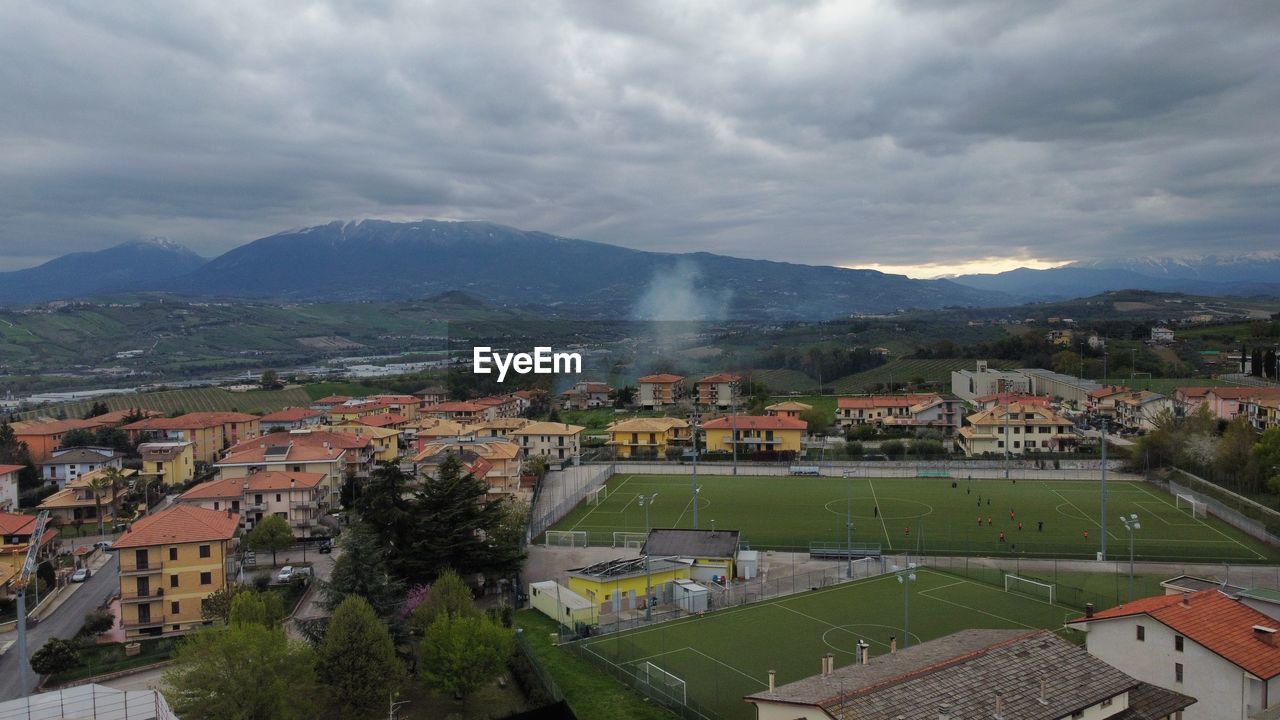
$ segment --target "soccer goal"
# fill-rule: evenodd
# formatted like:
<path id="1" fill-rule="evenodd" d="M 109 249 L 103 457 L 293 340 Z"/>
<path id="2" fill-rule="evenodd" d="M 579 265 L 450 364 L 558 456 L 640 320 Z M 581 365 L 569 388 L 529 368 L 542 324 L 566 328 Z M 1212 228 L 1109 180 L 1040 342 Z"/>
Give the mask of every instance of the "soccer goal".
<path id="1" fill-rule="evenodd" d="M 638 665 L 638 675 L 644 686 L 653 692 L 650 693 L 687 706 L 687 685 L 686 681 L 647 660 Z"/>
<path id="2" fill-rule="evenodd" d="M 602 485 L 588 492 L 587 503 L 590 506 L 598 506 L 606 500 L 608 496 L 608 491 L 607 486 Z"/>
<path id="3" fill-rule="evenodd" d="M 587 547 L 589 543 L 588 531 L 563 531 L 549 530 L 545 533 L 544 542 L 544 546 L 583 547 Z"/>
<path id="4" fill-rule="evenodd" d="M 1190 494 L 1179 493 L 1175 497 L 1176 507 L 1181 511 L 1188 511 L 1194 518 L 1205 518 L 1207 515 L 1207 505 Z"/>
<path id="5" fill-rule="evenodd" d="M 1014 592 L 1045 601 L 1051 604 L 1055 604 L 1056 594 L 1056 584 L 1021 577 L 1013 574 L 1006 574 L 1004 576 L 1005 592 Z"/>
<path id="6" fill-rule="evenodd" d="M 640 549 L 648 537 L 646 533 L 622 532 L 613 532 L 613 543 L 612 547 L 616 548 L 621 547 L 629 549 Z"/>

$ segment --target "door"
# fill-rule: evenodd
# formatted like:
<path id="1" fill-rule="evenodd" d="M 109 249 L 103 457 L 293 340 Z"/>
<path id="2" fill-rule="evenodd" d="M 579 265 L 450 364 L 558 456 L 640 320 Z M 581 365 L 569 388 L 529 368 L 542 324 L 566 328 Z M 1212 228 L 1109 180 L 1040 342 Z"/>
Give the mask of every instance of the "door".
<path id="1" fill-rule="evenodd" d="M 149 578 L 144 576 L 137 578 L 137 595 L 141 597 L 150 596 L 149 582 Z"/>
<path id="2" fill-rule="evenodd" d="M 138 569 L 148 569 L 149 566 L 148 561 L 148 551 L 144 549 L 135 550 L 135 567 Z"/>

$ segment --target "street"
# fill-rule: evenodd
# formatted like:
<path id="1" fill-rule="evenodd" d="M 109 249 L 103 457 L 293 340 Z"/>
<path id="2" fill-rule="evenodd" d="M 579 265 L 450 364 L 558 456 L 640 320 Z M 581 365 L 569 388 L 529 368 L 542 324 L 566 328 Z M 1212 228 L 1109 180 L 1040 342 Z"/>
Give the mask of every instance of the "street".
<path id="1" fill-rule="evenodd" d="M 33 654 L 51 637 L 72 638 L 83 624 L 85 614 L 101 606 L 118 588 L 118 559 L 114 553 L 109 553 L 110 560 L 69 596 L 51 616 L 35 625 L 28 625 L 27 640 L 28 654 Z M 0 658 L 0 701 L 22 697 L 18 662 L 17 637 L 16 630 L 0 635 L 0 642 L 11 641 L 15 642 Z M 31 689 L 35 687 L 39 678 L 28 666 L 27 678 Z"/>

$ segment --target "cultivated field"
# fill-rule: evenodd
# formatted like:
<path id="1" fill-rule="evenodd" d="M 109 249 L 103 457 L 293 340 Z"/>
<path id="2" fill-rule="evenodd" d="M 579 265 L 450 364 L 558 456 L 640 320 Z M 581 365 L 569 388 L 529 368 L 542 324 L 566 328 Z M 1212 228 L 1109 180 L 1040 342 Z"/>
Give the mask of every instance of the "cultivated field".
<path id="1" fill-rule="evenodd" d="M 310 402 L 307 392 L 299 386 L 282 390 L 233 392 L 217 388 L 201 388 L 174 390 L 128 395 L 115 395 L 26 412 L 19 414 L 24 418 L 53 414 L 62 410 L 69 417 L 81 417 L 96 402 L 105 404 L 111 411 L 140 408 L 166 413 L 211 411 L 268 412 L 291 406 L 308 406 Z"/>
<path id="2" fill-rule="evenodd" d="M 888 653 L 890 635 L 904 642 L 904 590 L 894 574 L 889 574 L 769 601 L 719 611 L 578 643 L 571 651 L 587 657 L 619 677 L 625 673 L 655 677 L 654 666 L 681 679 L 690 705 L 702 709 L 708 717 L 753 718 L 754 710 L 741 699 L 746 695 L 767 689 L 767 671 L 776 670 L 779 685 L 819 673 L 821 656 L 833 652 L 837 667 L 852 663 L 858 640 L 869 642 L 871 655 Z M 911 643 L 926 641 L 966 628 L 1061 629 L 1067 619 L 1080 616 L 1080 612 L 1043 600 L 937 571 L 918 568 L 915 582 L 908 584 Z M 677 682 L 672 692 L 682 691 Z"/>
<path id="3" fill-rule="evenodd" d="M 841 394 L 860 393 L 869 392 L 871 388 L 889 383 L 909 383 L 919 378 L 927 382 L 940 382 L 949 388 L 951 372 L 964 369 L 973 369 L 977 362 L 972 359 L 896 359 L 876 368 L 825 383 Z M 997 360 L 990 363 L 993 368 L 1013 368 L 1015 363 Z"/>
<path id="4" fill-rule="evenodd" d="M 1091 558 L 1100 550 L 1101 485 L 1097 481 L 941 478 L 855 478 L 699 475 L 699 528 L 737 529 L 751 548 L 808 550 L 812 543 L 843 544 L 846 540 L 846 510 L 852 515 L 852 542 L 879 544 L 885 553 L 906 551 L 945 555 L 1010 555 Z M 1136 557 L 1149 560 L 1257 562 L 1280 560 L 1280 552 L 1213 518 L 1197 518 L 1176 507 L 1174 498 L 1143 482 L 1116 481 L 1108 482 L 1107 534 L 1109 559 L 1124 559 L 1128 553 L 1128 537 L 1118 517 L 1138 513 L 1142 525 L 1134 541 Z M 692 478 L 687 475 L 616 475 L 607 482 L 607 496 L 597 504 L 582 503 L 552 529 L 587 532 L 592 545 L 611 545 L 614 532 L 645 532 L 646 515 L 636 498 L 658 493 L 649 511 L 650 527 L 693 527 Z"/>

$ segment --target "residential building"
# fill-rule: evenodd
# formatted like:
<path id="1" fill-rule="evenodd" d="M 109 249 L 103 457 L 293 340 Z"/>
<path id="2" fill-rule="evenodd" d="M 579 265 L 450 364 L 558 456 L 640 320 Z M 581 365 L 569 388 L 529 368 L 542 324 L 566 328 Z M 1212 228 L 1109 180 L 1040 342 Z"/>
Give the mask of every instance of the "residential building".
<path id="1" fill-rule="evenodd" d="M 495 418 L 497 419 L 482 422 L 468 427 L 466 432 L 476 438 L 506 438 L 514 432 L 528 425 L 533 421 L 524 418 Z"/>
<path id="2" fill-rule="evenodd" d="M 1158 344 L 1170 344 L 1174 342 L 1175 338 L 1175 333 L 1171 328 L 1157 326 L 1151 328 L 1150 335 L 1150 342 Z"/>
<path id="3" fill-rule="evenodd" d="M 316 474 L 323 476 L 319 484 L 322 499 L 332 508 L 340 507 L 339 494 L 347 462 L 347 450 L 328 441 L 312 444 L 317 438 L 298 440 L 290 434 L 274 445 L 272 437 L 268 437 L 256 447 L 248 447 L 230 453 L 215 464 L 218 479 L 233 478 L 243 478 L 255 473 L 269 471 Z"/>
<path id="4" fill-rule="evenodd" d="M 124 469 L 120 471 L 119 480 L 115 486 L 108 484 L 96 494 L 91 486 L 97 480 L 105 477 L 106 468 L 79 475 L 76 479 L 68 481 L 65 488 L 46 497 L 38 507 L 49 512 L 52 519 L 56 519 L 59 524 L 74 525 L 85 523 L 97 523 L 100 509 L 103 523 L 109 528 L 115 521 L 115 507 L 118 497 L 125 489 L 121 484 L 138 473 L 134 469 Z"/>
<path id="5" fill-rule="evenodd" d="M 1136 679 L 1198 698 L 1198 703 L 1186 711 L 1183 720 L 1246 720 L 1280 704 L 1280 652 L 1275 619 L 1213 588 L 1193 592 L 1143 598 L 1073 620 L 1066 626 L 1086 632 L 1086 646 L 1090 654 L 1110 664 L 1122 667 Z"/>
<path id="6" fill-rule="evenodd" d="M 561 394 L 562 405 L 563 409 L 580 410 L 606 407 L 610 406 L 610 395 L 612 388 L 605 383 L 593 382 L 578 382 Z"/>
<path id="7" fill-rule="evenodd" d="M 1173 404 L 1172 400 L 1160 394 L 1145 390 L 1128 392 L 1114 401 L 1115 417 L 1122 427 L 1132 430 L 1149 431 L 1156 427 L 1156 420 L 1165 415 L 1172 416 Z"/>
<path id="8" fill-rule="evenodd" d="M 1229 421 L 1245 412 L 1245 403 L 1251 402 L 1280 399 L 1280 387 L 1215 387 L 1209 388 L 1205 395 L 1205 402 L 1209 407 L 1214 416 L 1221 420 Z"/>
<path id="9" fill-rule="evenodd" d="M 482 423 L 478 424 L 466 425 L 456 421 L 432 417 L 424 417 L 405 428 L 404 433 L 410 438 L 411 446 L 416 450 L 420 450 L 424 444 L 444 439 L 451 439 L 473 437 L 472 428 L 479 427 Z"/>
<path id="10" fill-rule="evenodd" d="M 53 452 L 62 446 L 63 436 L 73 430 L 87 430 L 92 431 L 105 426 L 102 421 L 95 419 L 84 420 L 76 419 L 60 420 L 41 419 L 9 423 L 14 432 L 16 441 L 27 445 L 32 461 L 37 464 L 42 464 L 52 457 Z"/>
<path id="11" fill-rule="evenodd" d="M 354 421 L 372 416 L 392 413 L 392 403 L 368 399 L 360 399 L 330 407 L 326 414 L 328 423 L 340 424 Z"/>
<path id="12" fill-rule="evenodd" d="M 1013 455 L 1050 452 L 1065 452 L 1078 444 L 1072 421 L 1042 406 L 1013 403 L 1006 406 L 999 406 L 970 415 L 965 420 L 966 425 L 959 430 L 956 441 L 957 447 L 969 456 L 987 454 L 1006 454 L 1006 440 L 1009 454 Z"/>
<path id="13" fill-rule="evenodd" d="M 31 538 L 35 530 L 36 516 L 5 511 L 0 513 L 0 587 L 6 595 L 9 591 L 8 583 L 21 571 L 30 548 Z M 41 548 L 37 555 L 37 560 L 46 560 L 55 554 L 59 532 L 56 527 L 47 526 L 41 538 Z"/>
<path id="14" fill-rule="evenodd" d="M 871 395 L 837 398 L 836 425 L 842 429 L 864 424 L 881 425 L 886 418 L 897 416 L 906 417 L 910 415 L 910 407 L 930 401 L 940 396 L 933 394 L 907 394 L 903 395 Z"/>
<path id="15" fill-rule="evenodd" d="M 889 653 L 871 657 L 869 646 L 864 644 L 859 659 L 837 670 L 832 654 L 820 659 L 820 674 L 775 687 L 772 670 L 766 689 L 745 697 L 755 707 L 757 720 L 830 720 L 835 717 L 879 720 L 936 718 L 940 720 L 982 718 L 1029 720 L 1174 720 L 1197 699 L 1136 679 L 1046 630 L 969 629 L 899 650 L 891 638 Z"/>
<path id="16" fill-rule="evenodd" d="M 19 475 L 26 467 L 22 465 L 16 465 L 0 464 L 0 511 L 6 512 L 17 511 L 19 504 Z"/>
<path id="17" fill-rule="evenodd" d="M 766 415 L 799 418 L 804 413 L 813 409 L 812 405 L 795 401 L 785 401 L 765 407 Z"/>
<path id="18" fill-rule="evenodd" d="M 327 414 L 331 408 L 353 401 L 353 397 L 342 395 L 331 395 L 314 400 L 310 407 L 313 409 Z"/>
<path id="19" fill-rule="evenodd" d="M 396 461 L 402 453 L 400 441 L 402 430 L 394 427 L 380 427 L 365 425 L 361 420 L 356 423 L 338 426 L 324 426 L 323 430 L 343 437 L 333 440 L 332 445 L 345 448 L 352 454 L 357 449 L 371 453 L 371 464 Z M 317 439 L 311 438 L 310 444 L 317 444 Z M 365 477 L 360 471 L 356 476 Z M 372 464 L 367 470 L 372 471 Z"/>
<path id="20" fill-rule="evenodd" d="M 1105 349 L 1106 345 L 1106 339 L 1103 337 L 1096 334 L 1090 334 L 1087 339 L 1087 344 L 1090 349 L 1096 351 L 1101 351 Z"/>
<path id="21" fill-rule="evenodd" d="M 180 503 L 136 521 L 114 542 L 113 550 L 119 554 L 119 572 L 121 621 L 127 639 L 188 632 L 210 624 L 202 615 L 202 601 L 214 592 L 226 588 L 229 574 L 228 564 L 240 523 L 239 515 L 230 511 L 215 511 Z"/>
<path id="22" fill-rule="evenodd" d="M 975 370 L 960 370 L 951 372 L 951 394 L 971 403 L 974 398 L 999 392 L 1009 392 L 1030 393 L 1030 380 L 1020 373 L 989 368 L 989 361 L 981 360 L 976 363 Z"/>
<path id="23" fill-rule="evenodd" d="M 1241 413 L 1249 418 L 1251 425 L 1259 432 L 1264 432 L 1269 429 L 1280 428 L 1280 397 L 1261 398 L 1253 397 L 1241 403 Z"/>
<path id="24" fill-rule="evenodd" d="M 462 463 L 464 470 L 487 484 L 491 495 L 496 496 L 518 494 L 521 490 L 520 480 L 523 472 L 525 455 L 519 445 L 506 439 L 491 439 L 466 441 L 445 441 L 427 444 L 413 458 L 415 473 L 421 476 L 433 477 L 444 460 L 451 456 L 457 457 Z"/>
<path id="25" fill-rule="evenodd" d="M 1087 403 L 1085 408 L 1091 415 L 1109 417 L 1115 417 L 1117 413 L 1116 404 L 1122 397 L 1132 392 L 1128 387 L 1114 385 L 1107 385 L 1089 393 Z"/>
<path id="26" fill-rule="evenodd" d="M 731 373 L 718 373 L 701 378 L 695 382 L 697 404 L 701 406 L 716 409 L 728 409 L 737 407 L 741 403 L 744 377 Z"/>
<path id="27" fill-rule="evenodd" d="M 526 457 L 542 456 L 553 462 L 568 462 L 576 463 L 580 457 L 581 449 L 580 439 L 585 427 L 563 423 L 543 422 L 534 422 L 526 425 L 510 434 L 511 439 L 522 447 Z"/>
<path id="28" fill-rule="evenodd" d="M 294 407 L 281 410 L 263 415 L 260 419 L 260 427 L 263 434 L 279 431 L 289 431 L 317 425 L 323 423 L 326 417 L 325 412 L 311 408 L 300 408 Z"/>
<path id="29" fill-rule="evenodd" d="M 131 440 L 137 441 L 145 435 L 149 441 L 180 441 L 193 443 L 194 458 L 197 462 L 214 463 L 221 452 L 243 441 L 257 437 L 260 433 L 260 421 L 258 416 L 232 412 L 199 412 L 186 414 L 175 418 L 151 418 L 126 425 L 123 429 L 129 433 Z"/>
<path id="30" fill-rule="evenodd" d="M 376 463 L 374 441 L 369 437 L 353 431 L 332 429 L 327 426 L 317 426 L 300 430 L 292 431 L 286 435 L 277 433 L 241 443 L 228 449 L 227 456 L 237 455 L 246 451 L 262 451 L 266 446 L 292 444 L 300 447 L 305 446 L 321 448 L 327 450 L 338 448 L 344 451 L 341 473 L 344 477 L 348 475 L 360 479 L 368 478 Z"/>
<path id="31" fill-rule="evenodd" d="M 402 416 L 411 422 L 417 419 L 421 406 L 421 401 L 416 395 L 408 394 L 380 394 L 369 397 L 369 400 L 378 402 L 388 406 L 390 413 Z"/>
<path id="32" fill-rule="evenodd" d="M 249 532 L 264 518 L 274 515 L 285 519 L 296 536 L 309 537 L 320 527 L 319 520 L 329 509 L 327 494 L 322 486 L 326 476 L 319 473 L 301 473 L 282 471 L 261 471 L 242 477 L 229 477 L 201 483 L 177 498 L 177 502 L 192 505 L 214 511 L 230 510 L 238 515 L 244 531 Z"/>
<path id="33" fill-rule="evenodd" d="M 607 429 L 610 435 L 609 445 L 613 446 L 617 459 L 645 458 L 649 459 L 664 458 L 671 447 L 682 447 L 688 445 L 692 437 L 689 423 L 679 418 L 661 417 L 663 418 L 634 418 L 615 422 L 609 425 Z"/>
<path id="34" fill-rule="evenodd" d="M 980 411 L 1012 403 L 1020 403 L 1026 405 L 1036 405 L 1047 408 L 1051 407 L 1051 400 L 1048 396 L 1013 393 L 994 393 L 994 394 L 982 396 L 974 399 L 974 403 Z"/>
<path id="35" fill-rule="evenodd" d="M 451 402 L 447 401 L 424 407 L 421 413 L 427 417 L 451 420 L 465 424 L 477 423 L 497 417 L 496 411 L 493 407 L 471 402 Z"/>
<path id="36" fill-rule="evenodd" d="M 352 421 L 340 422 L 334 422 L 333 425 L 341 427 L 360 427 L 393 430 L 397 435 L 409 424 L 409 419 L 396 413 L 383 413 L 358 418 Z"/>
<path id="37" fill-rule="evenodd" d="M 47 483 L 56 483 L 59 488 L 65 488 L 68 481 L 87 473 L 106 467 L 123 468 L 123 456 L 112 448 L 96 447 L 75 447 L 54 449 L 48 460 L 41 464 L 41 477 Z"/>
<path id="38" fill-rule="evenodd" d="M 1177 387 L 1173 395 L 1173 408 L 1176 417 L 1188 417 L 1194 414 L 1204 402 L 1210 387 Z"/>
<path id="39" fill-rule="evenodd" d="M 708 452 L 732 452 L 736 446 L 739 453 L 800 453 L 801 443 L 808 426 L 806 421 L 796 418 L 777 416 L 736 415 L 719 417 L 702 424 L 701 428 L 705 437 L 705 447 Z"/>
<path id="40" fill-rule="evenodd" d="M 143 465 L 140 476 L 149 479 L 156 479 L 166 487 L 174 487 L 191 481 L 195 476 L 193 443 L 187 442 L 161 442 L 159 443 L 144 443 L 137 446 Z"/>
<path id="41" fill-rule="evenodd" d="M 486 408 L 485 419 L 506 418 L 514 418 L 519 416 L 522 411 L 522 402 L 513 395 L 502 395 L 479 398 L 471 401 L 475 404 Z"/>
<path id="42" fill-rule="evenodd" d="M 684 395 L 684 377 L 673 374 L 666 373 L 646 376 L 639 378 L 637 382 L 638 392 L 638 404 L 646 409 L 659 410 L 675 405 Z"/>
<path id="43" fill-rule="evenodd" d="M 448 400 L 448 392 L 447 388 L 439 386 L 433 386 L 417 391 L 414 395 L 419 398 L 419 402 L 420 408 L 444 402 Z"/>

